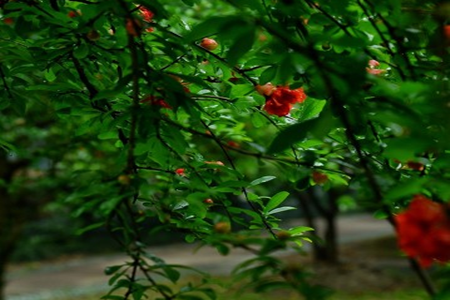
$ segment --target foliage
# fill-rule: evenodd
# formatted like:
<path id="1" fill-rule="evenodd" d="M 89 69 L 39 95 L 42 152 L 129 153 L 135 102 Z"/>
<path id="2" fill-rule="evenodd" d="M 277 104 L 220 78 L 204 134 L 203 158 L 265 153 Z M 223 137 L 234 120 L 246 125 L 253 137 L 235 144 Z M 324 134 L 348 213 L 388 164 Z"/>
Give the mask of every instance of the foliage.
<path id="1" fill-rule="evenodd" d="M 51 178 L 52 197 L 77 218 L 90 218 L 88 229 L 105 226 L 132 261 L 107 269 L 111 291 L 104 299 L 140 299 L 152 291 L 161 299 L 201 299 L 198 293 L 215 300 L 214 291 L 200 284 L 177 290 L 154 279 L 158 275 L 177 283 L 183 266 L 172 265 L 148 252 L 145 241 L 156 231 L 181 232 L 187 242 L 214 247 L 224 255 L 236 247 L 253 252 L 256 256 L 236 270 L 238 277 L 250 277 L 260 289 L 286 287 L 296 290 L 307 299 L 324 299 L 327 293 L 309 284 L 302 272 L 288 273 L 272 254 L 291 245 L 301 247 L 310 228 L 279 228 L 279 214 L 295 208 L 284 204 L 291 191 L 307 190 L 317 186 L 327 191 L 346 188 L 359 204 L 394 223 L 392 216 L 417 193 L 438 201 L 449 201 L 449 96 L 448 63 L 450 39 L 448 28 L 450 6 L 445 1 L 289 0 L 208 1 L 204 0 L 13 0 L 1 1 L 3 22 L 0 26 L 0 108 L 5 117 L 0 124 L 6 133 L 0 140 L 8 165 L 14 156 L 25 160 L 28 156 L 44 174 L 38 183 L 41 187 Z M 9 187 L 1 190 L 9 198 L 19 198 L 20 180 L 28 180 L 14 172 L 2 179 Z M 257 88 L 270 82 L 286 95 L 301 92 L 302 96 L 274 96 Z M 148 229 L 143 221 L 158 220 L 159 224 Z M 431 285 L 422 277 L 428 292 L 434 294 Z M 423 274 L 415 259 L 410 258 L 418 273 Z M 44 161 L 50 162 L 53 168 L 44 168 Z M 275 190 L 284 185 L 288 191 Z"/>

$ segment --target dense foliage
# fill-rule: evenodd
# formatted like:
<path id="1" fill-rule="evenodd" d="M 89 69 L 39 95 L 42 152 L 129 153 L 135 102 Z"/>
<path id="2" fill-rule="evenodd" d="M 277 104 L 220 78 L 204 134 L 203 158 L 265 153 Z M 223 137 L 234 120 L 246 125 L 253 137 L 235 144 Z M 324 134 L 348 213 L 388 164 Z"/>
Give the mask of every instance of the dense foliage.
<path id="1" fill-rule="evenodd" d="M 324 299 L 328 292 L 309 284 L 302 270 L 290 268 L 271 253 L 289 246 L 300 248 L 308 238 L 309 227 L 281 228 L 279 214 L 296 208 L 282 204 L 290 197 L 304 191 L 327 192 L 336 204 L 352 201 L 396 225 L 394 216 L 418 194 L 437 203 L 450 200 L 449 70 L 450 4 L 445 1 L 369 0 L 248 0 L 244 1 L 170 0 L 2 0 L 1 4 L 0 45 L 0 71 L 1 147 L 0 257 L 6 260 L 13 248 L 18 222 L 37 217 L 40 209 L 64 209 L 76 218 L 90 220 L 86 231 L 104 226 L 130 257 L 130 262 L 108 268 L 112 290 L 104 299 L 140 299 L 152 291 L 162 299 L 215 299 L 214 291 L 207 286 L 207 281 L 177 289 L 154 278 L 159 275 L 177 283 L 182 266 L 173 266 L 148 252 L 145 243 L 156 231 L 181 232 L 187 242 L 213 246 L 224 255 L 237 246 L 255 254 L 255 258 L 237 267 L 234 274 L 237 279 L 248 279 L 259 292 L 274 288 L 292 288 L 308 299 Z M 446 288 L 436 292 L 410 250 L 405 250 L 429 294 L 445 297 Z M 447 249 L 433 245 L 433 254 L 425 261 L 448 261 Z M 447 238 L 450 227 L 446 221 L 439 225 Z M 429 239 L 425 234 L 413 239 Z"/>

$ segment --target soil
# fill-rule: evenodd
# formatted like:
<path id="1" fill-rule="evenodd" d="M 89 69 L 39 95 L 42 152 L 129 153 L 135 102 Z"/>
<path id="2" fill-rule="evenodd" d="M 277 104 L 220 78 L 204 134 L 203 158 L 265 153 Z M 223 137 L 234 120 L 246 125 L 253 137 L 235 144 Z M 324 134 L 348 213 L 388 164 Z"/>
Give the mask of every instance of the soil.
<path id="1" fill-rule="evenodd" d="M 406 257 L 402 256 L 397 247 L 395 237 L 387 237 L 361 242 L 354 242 L 340 246 L 340 259 L 338 263 L 334 264 L 319 262 L 315 262 L 311 254 L 307 257 L 290 256 L 286 258 L 290 265 L 295 264 L 301 265 L 305 269 L 311 272 L 311 281 L 316 284 L 328 287 L 334 290 L 338 290 L 356 294 L 369 291 L 380 292 L 393 291 L 410 287 L 420 288 L 421 284 L 418 280 L 415 273 L 410 269 L 408 261 Z"/>

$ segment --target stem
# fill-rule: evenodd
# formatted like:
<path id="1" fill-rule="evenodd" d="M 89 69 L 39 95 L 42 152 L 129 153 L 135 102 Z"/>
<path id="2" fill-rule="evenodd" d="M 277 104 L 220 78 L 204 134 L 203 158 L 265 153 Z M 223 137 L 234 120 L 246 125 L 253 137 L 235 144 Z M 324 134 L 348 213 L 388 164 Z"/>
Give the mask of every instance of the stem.
<path id="1" fill-rule="evenodd" d="M 128 140 L 129 144 L 126 173 L 130 174 L 134 172 L 135 165 L 134 152 L 136 144 L 137 115 L 139 108 L 139 74 L 140 76 L 137 51 L 133 36 L 128 34 L 128 46 L 131 52 L 132 68 L 133 75 L 132 82 L 133 92 L 132 96 L 131 115 L 131 119 L 129 139 Z"/>

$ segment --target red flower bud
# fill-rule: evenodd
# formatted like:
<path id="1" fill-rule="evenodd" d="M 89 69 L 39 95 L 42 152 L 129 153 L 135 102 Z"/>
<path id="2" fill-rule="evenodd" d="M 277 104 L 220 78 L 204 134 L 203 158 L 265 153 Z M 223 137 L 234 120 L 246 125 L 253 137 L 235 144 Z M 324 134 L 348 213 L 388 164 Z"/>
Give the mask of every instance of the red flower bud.
<path id="1" fill-rule="evenodd" d="M 179 168 L 175 170 L 175 173 L 180 176 L 185 176 L 185 169 L 183 168 Z"/>
<path id="2" fill-rule="evenodd" d="M 206 204 L 214 204 L 214 201 L 212 199 L 208 198 L 209 199 L 205 199 L 203 202 Z"/>
<path id="3" fill-rule="evenodd" d="M 214 39 L 204 38 L 200 44 L 200 46 L 208 50 L 215 50 L 218 46 L 218 44 Z"/>

